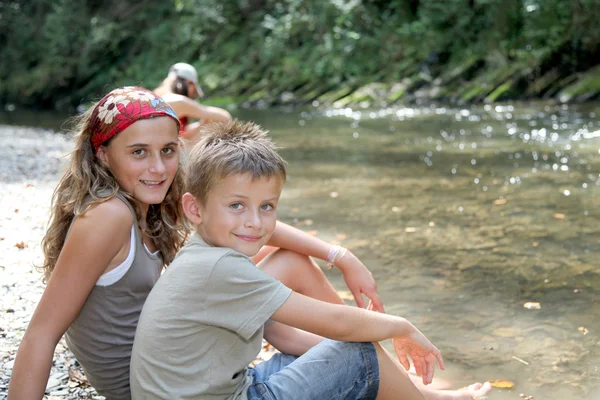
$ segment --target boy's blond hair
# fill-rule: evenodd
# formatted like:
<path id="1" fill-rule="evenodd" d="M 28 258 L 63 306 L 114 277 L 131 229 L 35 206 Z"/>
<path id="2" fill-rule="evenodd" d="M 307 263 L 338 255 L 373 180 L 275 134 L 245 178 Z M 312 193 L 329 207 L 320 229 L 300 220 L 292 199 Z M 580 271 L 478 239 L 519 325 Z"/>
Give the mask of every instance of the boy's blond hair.
<path id="1" fill-rule="evenodd" d="M 285 183 L 286 177 L 285 160 L 278 154 L 276 146 L 265 131 L 259 125 L 252 123 L 242 123 L 236 119 L 226 124 L 215 124 L 211 126 L 204 132 L 201 140 L 194 146 L 189 155 L 185 184 L 185 190 L 191 194 L 204 205 L 211 189 L 218 183 L 234 174 L 250 174 L 253 179 L 276 177 Z"/>

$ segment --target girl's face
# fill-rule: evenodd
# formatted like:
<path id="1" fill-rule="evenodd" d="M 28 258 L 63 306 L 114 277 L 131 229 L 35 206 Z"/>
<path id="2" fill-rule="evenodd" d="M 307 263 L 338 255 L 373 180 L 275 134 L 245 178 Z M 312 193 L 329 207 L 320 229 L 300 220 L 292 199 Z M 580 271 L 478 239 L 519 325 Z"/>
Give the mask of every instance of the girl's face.
<path id="1" fill-rule="evenodd" d="M 190 81 L 186 81 L 188 93 L 188 97 L 192 99 L 195 99 L 203 97 L 204 95 L 203 91 L 197 85 Z"/>
<path id="2" fill-rule="evenodd" d="M 102 160 L 115 177 L 121 188 L 132 195 L 137 201 L 145 215 L 150 204 L 158 204 L 163 201 L 178 169 L 179 159 L 178 131 L 176 122 L 170 117 L 162 116 L 137 121 L 111 139 L 108 145 L 99 147 L 97 157 Z"/>

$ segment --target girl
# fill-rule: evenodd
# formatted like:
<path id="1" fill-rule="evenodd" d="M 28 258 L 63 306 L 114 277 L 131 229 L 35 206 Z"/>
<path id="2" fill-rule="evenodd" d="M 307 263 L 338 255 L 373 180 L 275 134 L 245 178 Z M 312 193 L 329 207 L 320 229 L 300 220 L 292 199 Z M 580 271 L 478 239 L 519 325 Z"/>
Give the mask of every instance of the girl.
<path id="1" fill-rule="evenodd" d="M 42 399 L 49 375 L 55 347 L 64 333 L 69 347 L 85 370 L 88 379 L 98 392 L 109 399 L 130 399 L 129 364 L 134 335 L 142 306 L 164 267 L 170 263 L 188 235 L 180 202 L 183 178 L 180 166 L 179 121 L 173 109 L 162 99 L 149 90 L 137 87 L 123 87 L 110 92 L 80 118 L 70 165 L 58 185 L 53 197 L 50 225 L 43 241 L 45 279 L 47 286 L 19 347 L 9 385 L 9 399 Z M 307 256 L 331 260 L 332 246 L 285 224 L 278 223 L 269 245 L 289 249 L 272 252 L 261 261 L 260 267 L 297 292 L 323 300 L 342 303 L 321 271 Z M 350 251 L 342 257 L 336 256 L 335 260 L 359 306 L 364 306 L 363 293 L 372 300 L 372 309 L 384 311 L 371 273 Z"/>

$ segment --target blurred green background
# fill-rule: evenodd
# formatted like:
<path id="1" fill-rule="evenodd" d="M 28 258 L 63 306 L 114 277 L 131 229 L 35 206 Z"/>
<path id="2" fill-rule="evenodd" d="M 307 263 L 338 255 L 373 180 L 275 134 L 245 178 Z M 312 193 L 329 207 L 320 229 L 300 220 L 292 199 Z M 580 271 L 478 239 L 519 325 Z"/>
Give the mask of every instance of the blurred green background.
<path id="1" fill-rule="evenodd" d="M 166 75 L 170 65 L 179 61 L 189 62 L 198 69 L 202 86 L 212 104 L 222 105 L 231 103 L 262 106 L 313 103 L 360 104 L 378 107 L 396 102 L 437 100 L 459 102 L 483 102 L 528 98 L 555 98 L 567 102 L 600 98 L 600 8 L 598 0 L 215 0 L 136 1 L 95 0 L 22 0 L 0 2 L 0 104 L 10 108 L 17 107 L 72 110 L 80 104 L 92 101 L 116 86 L 136 83 L 153 89 Z"/>

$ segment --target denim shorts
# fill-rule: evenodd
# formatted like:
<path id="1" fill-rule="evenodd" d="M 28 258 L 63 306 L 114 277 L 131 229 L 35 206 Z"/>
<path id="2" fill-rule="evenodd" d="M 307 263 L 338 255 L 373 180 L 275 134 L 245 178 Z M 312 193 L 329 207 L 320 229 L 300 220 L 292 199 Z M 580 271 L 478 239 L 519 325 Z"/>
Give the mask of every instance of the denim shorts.
<path id="1" fill-rule="evenodd" d="M 339 342 L 326 339 L 300 357 L 278 353 L 269 360 L 261 363 L 253 368 L 249 368 L 248 373 L 253 382 L 247 390 L 248 400 L 276 400 L 349 399 L 375 399 L 377 395 L 379 386 L 379 367 L 375 348 L 372 343 Z"/>

